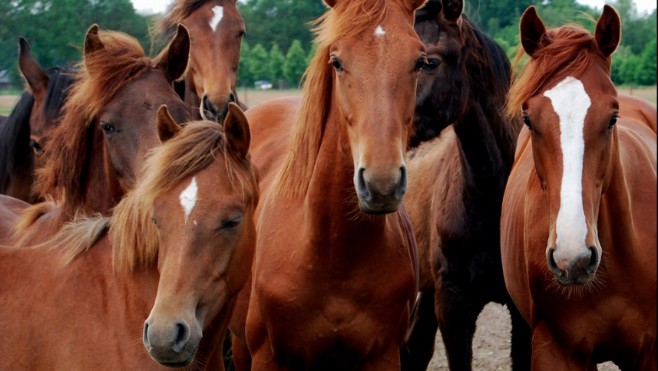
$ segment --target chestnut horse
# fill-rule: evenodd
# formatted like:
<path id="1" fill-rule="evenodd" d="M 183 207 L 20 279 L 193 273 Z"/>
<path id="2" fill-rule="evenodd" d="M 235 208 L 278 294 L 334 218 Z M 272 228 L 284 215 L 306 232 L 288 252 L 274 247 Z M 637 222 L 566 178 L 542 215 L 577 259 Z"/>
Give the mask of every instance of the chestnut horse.
<path id="1" fill-rule="evenodd" d="M 0 368 L 57 369 L 160 370 L 164 368 L 150 358 L 169 368 L 191 365 L 192 369 L 218 369 L 205 363 L 217 343 L 221 344 L 236 294 L 244 283 L 251 264 L 255 242 L 254 212 L 258 198 L 255 169 L 247 157 L 250 139 L 246 118 L 236 105 L 231 105 L 223 128 L 212 122 L 191 122 L 181 129 L 162 108 L 159 126 L 161 139 L 168 140 L 150 156 L 135 187 L 117 206 L 111 218 L 87 219 L 67 225 L 58 244 L 25 249 L 0 248 L 0 266 L 3 273 L 0 294 L 0 322 L 5 340 L 0 345 Z M 145 347 L 139 346 L 141 336 Z M 109 222 L 109 236 L 105 235 Z"/>
<path id="2" fill-rule="evenodd" d="M 415 29 L 427 48 L 428 63 L 423 68 L 418 80 L 413 136 L 410 141 L 412 148 L 427 140 L 408 155 L 409 185 L 405 201 L 417 239 L 420 262 L 420 290 L 409 339 L 402 351 L 403 370 L 425 370 L 433 355 L 437 327 L 441 331 L 450 370 L 472 370 L 472 343 L 478 316 L 488 302 L 507 304 L 512 318 L 512 363 L 515 370 L 529 369 L 530 337 L 529 328 L 514 306 L 504 284 L 499 244 L 500 214 L 504 189 L 513 161 L 515 140 L 522 125 L 520 118 L 508 119 L 505 113 L 505 101 L 510 84 L 511 68 L 504 51 L 462 14 L 463 2 L 454 0 L 431 0 L 416 12 Z M 439 138 L 428 141 L 440 134 Z"/>
<path id="3" fill-rule="evenodd" d="M 325 0 L 329 8 L 317 23 L 317 51 L 308 68 L 301 108 L 296 100 L 279 100 L 251 108 L 247 113 L 254 135 L 254 162 L 271 183 L 260 182 L 263 199 L 257 215 L 257 243 L 246 323 L 246 342 L 252 357 L 252 370 L 312 369 L 317 370 L 400 370 L 399 349 L 405 335 L 417 288 L 417 263 L 414 239 L 407 215 L 401 204 L 406 188 L 406 169 L 404 155 L 412 119 L 417 76 L 425 61 L 424 48 L 413 29 L 414 10 L 424 2 L 420 0 Z M 288 145 L 289 151 L 267 151 Z"/>
<path id="4" fill-rule="evenodd" d="M 141 47 L 135 39 L 122 33 L 100 30 L 94 24 L 86 35 L 83 61 L 73 77 L 75 81 L 64 107 L 61 122 L 52 132 L 51 140 L 45 144 L 46 164 L 37 175 L 36 191 L 41 195 L 54 198 L 58 203 L 46 202 L 27 207 L 21 212 L 8 215 L 7 208 L 0 207 L 0 213 L 15 226 L 13 233 L 0 228 L 0 243 L 13 246 L 20 238 L 19 245 L 37 242 L 57 231 L 62 224 L 78 215 L 98 213 L 106 215 L 132 185 L 145 154 L 158 143 L 155 121 L 157 107 L 165 103 L 180 122 L 186 121 L 191 113 L 170 84 L 185 71 L 189 49 L 189 40 L 186 30 L 182 27 L 167 49 L 155 61 L 145 56 Z"/>
<path id="5" fill-rule="evenodd" d="M 4 194 L 32 203 L 41 200 L 33 191 L 34 173 L 43 166 L 43 146 L 48 140 L 48 133 L 58 122 L 61 116 L 61 112 L 68 95 L 68 89 L 73 81 L 72 75 L 74 68 L 66 66 L 50 68 L 44 71 L 32 55 L 29 45 L 25 39 L 19 37 L 19 67 L 23 77 L 27 84 L 29 90 L 22 94 L 8 118 L 7 125 L 0 126 L 0 193 Z"/>
<path id="6" fill-rule="evenodd" d="M 174 0 L 164 17 L 156 26 L 160 33 L 171 37 L 180 23 L 189 30 L 191 45 L 188 68 L 184 76 L 183 96 L 186 103 L 198 108 L 199 117 L 221 123 L 227 111 L 228 102 L 238 102 L 236 90 L 241 42 L 246 30 L 244 22 L 236 6 L 238 0 Z"/>
<path id="7" fill-rule="evenodd" d="M 636 99 L 619 98 L 610 77 L 611 55 L 618 46 L 621 28 L 619 15 L 607 4 L 596 24 L 594 35 L 576 25 L 547 30 L 533 7 L 528 8 L 520 19 L 521 45 L 530 58 L 509 92 L 509 112 L 515 114 L 522 109 L 526 126 L 519 137 L 514 165 L 505 192 L 501 222 L 501 243 L 505 280 L 512 298 L 532 329 L 532 370 L 596 370 L 598 362 L 610 361 L 627 370 L 655 370 L 657 366 L 656 237 L 656 145 L 656 107 Z"/>

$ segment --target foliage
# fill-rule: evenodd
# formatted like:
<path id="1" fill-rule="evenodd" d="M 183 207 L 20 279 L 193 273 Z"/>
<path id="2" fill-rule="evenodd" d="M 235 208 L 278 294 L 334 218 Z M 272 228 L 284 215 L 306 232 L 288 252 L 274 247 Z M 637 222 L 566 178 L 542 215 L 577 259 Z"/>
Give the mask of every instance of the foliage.
<path id="1" fill-rule="evenodd" d="M 148 52 L 148 20 L 136 13 L 130 0 L 2 0 L 0 7 L 0 16 L 3 20 L 0 24 L 0 70 L 9 70 L 18 86 L 21 84 L 17 66 L 17 42 L 19 36 L 25 37 L 31 47 L 33 53 L 43 68 L 74 63 L 81 58 L 80 51 L 83 44 L 86 30 L 95 23 L 103 29 L 120 30 L 138 38 Z"/>
<path id="2" fill-rule="evenodd" d="M 284 78 L 283 68 L 286 58 L 283 54 L 279 48 L 277 44 L 273 44 L 269 52 L 269 58 L 268 62 L 269 68 L 269 78 L 273 85 L 277 87 L 282 87 Z"/>
<path id="3" fill-rule="evenodd" d="M 306 58 L 306 54 L 302 48 L 300 40 L 294 39 L 288 51 L 284 65 L 283 70 L 285 78 L 294 85 L 299 85 L 307 65 Z"/>
<path id="4" fill-rule="evenodd" d="M 246 64 L 250 76 L 255 80 L 262 80 L 267 79 L 269 75 L 268 54 L 263 45 L 259 43 L 254 46 L 250 51 L 250 55 L 249 59 Z"/>

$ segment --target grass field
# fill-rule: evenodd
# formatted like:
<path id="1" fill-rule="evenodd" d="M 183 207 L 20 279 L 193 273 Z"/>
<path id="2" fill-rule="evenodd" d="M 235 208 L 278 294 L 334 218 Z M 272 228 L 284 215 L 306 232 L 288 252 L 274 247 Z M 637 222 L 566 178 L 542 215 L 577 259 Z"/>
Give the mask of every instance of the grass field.
<path id="1" fill-rule="evenodd" d="M 288 96 L 301 96 L 301 90 L 266 90 L 244 89 L 238 89 L 238 96 L 241 101 L 250 107 L 267 100 L 279 97 Z M 641 97 L 655 104 L 657 100 L 657 93 L 656 86 L 651 87 L 635 88 L 634 89 L 624 88 L 619 89 L 620 93 Z M 0 115 L 8 115 L 19 96 L 14 92 L 6 96 L 0 91 Z"/>

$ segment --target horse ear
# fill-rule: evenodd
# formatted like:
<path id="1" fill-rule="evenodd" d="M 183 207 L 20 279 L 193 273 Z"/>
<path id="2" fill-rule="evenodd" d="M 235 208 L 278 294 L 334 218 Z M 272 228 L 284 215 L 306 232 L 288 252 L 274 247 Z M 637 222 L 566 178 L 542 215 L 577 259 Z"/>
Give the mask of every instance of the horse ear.
<path id="1" fill-rule="evenodd" d="M 20 37 L 19 40 L 19 67 L 22 74 L 27 83 L 28 84 L 33 95 L 41 94 L 46 92 L 49 80 L 48 76 L 44 72 L 38 63 L 31 54 L 30 46 L 24 38 Z"/>
<path id="2" fill-rule="evenodd" d="M 535 53 L 541 45 L 541 38 L 546 34 L 546 29 L 543 22 L 539 17 L 534 6 L 531 6 L 526 9 L 521 18 L 520 25 L 521 42 L 524 49 L 529 56 L 533 57 Z"/>
<path id="3" fill-rule="evenodd" d="M 453 22 L 457 20 L 461 16 L 463 9 L 463 0 L 443 0 L 442 3 L 443 13 L 446 20 Z"/>
<path id="4" fill-rule="evenodd" d="M 159 137 L 161 142 L 163 143 L 175 136 L 181 129 L 181 126 L 178 125 L 169 112 L 167 106 L 163 104 L 159 108 L 157 114 L 156 123 Z"/>
<path id="5" fill-rule="evenodd" d="M 241 158 L 246 158 L 250 144 L 250 131 L 247 119 L 244 113 L 237 104 L 231 102 L 228 106 L 228 112 L 223 125 L 226 137 L 226 143 L 227 149 L 234 153 Z"/>
<path id="6" fill-rule="evenodd" d="M 105 48 L 98 34 L 99 28 L 97 24 L 93 24 L 88 30 L 86 34 L 85 40 L 84 49 L 85 56 L 89 55 L 98 51 Z"/>
<path id="7" fill-rule="evenodd" d="M 338 0 L 323 0 L 326 5 L 332 8 L 336 5 L 337 1 Z"/>
<path id="8" fill-rule="evenodd" d="M 605 4 L 601 15 L 596 24 L 595 35 L 596 44 L 598 48 L 605 57 L 609 56 L 616 50 L 621 38 L 621 22 L 618 13 L 610 6 Z"/>
<path id="9" fill-rule="evenodd" d="M 188 30 L 181 24 L 179 23 L 176 34 L 170 43 L 156 59 L 157 60 L 156 67 L 163 70 L 168 80 L 172 82 L 180 78 L 186 70 L 189 58 L 190 40 Z"/>

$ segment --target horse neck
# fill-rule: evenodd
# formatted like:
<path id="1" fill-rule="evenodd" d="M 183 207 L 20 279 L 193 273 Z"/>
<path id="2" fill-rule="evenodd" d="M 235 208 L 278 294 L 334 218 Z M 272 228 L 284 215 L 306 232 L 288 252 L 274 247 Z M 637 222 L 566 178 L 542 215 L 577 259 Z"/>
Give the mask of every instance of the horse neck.
<path id="1" fill-rule="evenodd" d="M 349 250 L 354 244 L 357 239 L 361 240 L 373 238 L 378 235 L 383 235 L 382 230 L 386 223 L 386 216 L 372 216 L 363 214 L 358 208 L 358 202 L 353 182 L 354 167 L 346 129 L 347 123 L 341 122 L 340 116 L 332 110 L 328 116 L 315 165 L 304 203 L 305 219 L 309 220 L 309 226 L 312 237 L 327 241 L 320 254 L 327 252 L 326 245 L 331 246 L 333 250 L 344 248 Z M 331 251 L 331 255 L 337 252 Z"/>
<path id="2" fill-rule="evenodd" d="M 486 105 L 476 101 L 471 97 L 467 108 L 463 116 L 453 124 L 455 132 L 459 142 L 460 160 L 463 166 L 467 184 L 480 190 L 490 189 L 501 196 L 513 163 L 515 147 L 515 142 L 519 130 L 512 131 L 512 126 L 520 129 L 520 125 L 510 125 L 502 111 L 496 112 L 487 112 Z M 492 185 L 496 187 L 491 189 Z"/>

